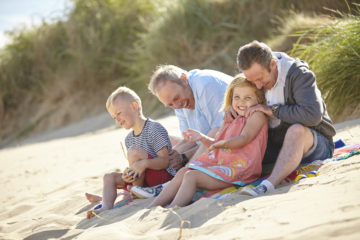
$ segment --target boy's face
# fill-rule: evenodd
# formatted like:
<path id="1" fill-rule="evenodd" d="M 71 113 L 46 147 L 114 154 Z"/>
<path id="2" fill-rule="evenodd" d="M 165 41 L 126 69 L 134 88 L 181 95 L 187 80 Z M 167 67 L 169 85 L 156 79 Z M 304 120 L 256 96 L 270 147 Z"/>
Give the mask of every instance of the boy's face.
<path id="1" fill-rule="evenodd" d="M 119 97 L 109 106 L 108 111 L 111 116 L 115 121 L 118 125 L 126 129 L 129 129 L 133 127 L 135 123 L 136 117 L 137 119 L 138 114 L 136 110 L 136 106 L 137 106 L 135 102 L 131 102 L 127 99 L 120 97 Z"/>
<path id="2" fill-rule="evenodd" d="M 170 81 L 166 81 L 163 85 L 159 86 L 156 91 L 156 96 L 158 97 L 159 101 L 163 103 L 165 106 L 170 107 L 174 109 L 180 109 L 184 108 L 189 109 L 194 109 L 195 107 L 195 102 L 193 94 L 191 89 L 188 83 L 187 84 L 187 79 L 183 79 L 184 82 L 183 85 Z"/>

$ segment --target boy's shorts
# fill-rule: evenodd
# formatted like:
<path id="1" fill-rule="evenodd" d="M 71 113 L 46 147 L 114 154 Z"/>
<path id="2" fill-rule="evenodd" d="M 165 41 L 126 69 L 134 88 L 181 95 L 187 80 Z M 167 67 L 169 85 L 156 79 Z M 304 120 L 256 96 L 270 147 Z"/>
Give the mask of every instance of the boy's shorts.
<path id="1" fill-rule="evenodd" d="M 316 160 L 323 160 L 332 157 L 333 153 L 333 148 L 330 143 L 329 140 L 320 133 L 312 129 L 310 129 L 312 133 L 314 138 L 314 142 L 313 145 L 310 150 L 306 153 L 304 155 L 301 161 L 301 164 L 304 164 L 309 163 Z M 280 152 L 282 146 L 281 145 L 273 144 L 271 143 L 271 139 L 268 139 L 267 149 L 266 150 L 263 162 L 263 166 L 265 164 L 271 164 L 276 162 L 278 155 Z"/>
<path id="2" fill-rule="evenodd" d="M 166 169 L 158 170 L 150 169 L 146 169 L 145 172 L 145 182 L 148 187 L 156 186 L 157 185 L 170 181 L 173 177 L 172 175 L 168 173 Z M 154 158 L 149 154 L 148 153 L 148 158 L 150 159 Z"/>

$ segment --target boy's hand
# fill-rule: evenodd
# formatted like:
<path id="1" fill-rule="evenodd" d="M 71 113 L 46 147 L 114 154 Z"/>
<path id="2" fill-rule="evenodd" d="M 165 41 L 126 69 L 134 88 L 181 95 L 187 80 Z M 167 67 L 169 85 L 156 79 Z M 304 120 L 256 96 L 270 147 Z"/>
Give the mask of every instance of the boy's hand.
<path id="1" fill-rule="evenodd" d="M 135 162 L 130 166 L 130 170 L 134 172 L 135 174 L 134 176 L 137 178 L 143 174 L 146 168 L 144 165 L 145 161 L 143 160 L 139 160 Z"/>
<path id="2" fill-rule="evenodd" d="M 136 174 L 132 169 L 128 168 L 126 168 L 123 173 L 122 178 L 125 182 L 127 182 L 131 183 L 135 181 L 137 179 Z"/>
<path id="3" fill-rule="evenodd" d="M 200 141 L 202 139 L 203 135 L 199 132 L 195 130 L 191 129 L 187 129 L 182 133 L 183 135 L 185 140 L 190 141 L 188 142 L 193 142 Z"/>
<path id="4" fill-rule="evenodd" d="M 209 147 L 207 151 L 210 152 L 215 149 L 220 148 L 225 148 L 226 141 L 225 140 L 221 140 L 213 144 Z"/>

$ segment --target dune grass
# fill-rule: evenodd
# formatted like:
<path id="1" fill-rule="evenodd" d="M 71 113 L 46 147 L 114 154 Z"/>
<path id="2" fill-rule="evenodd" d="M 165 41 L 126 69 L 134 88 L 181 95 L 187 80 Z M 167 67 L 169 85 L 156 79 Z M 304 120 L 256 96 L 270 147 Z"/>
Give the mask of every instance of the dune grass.
<path id="1" fill-rule="evenodd" d="M 31 29 L 22 29 L 12 32 L 13 42 L 0 51 L 0 139 L 24 135 L 31 131 L 51 129 L 103 111 L 106 98 L 111 91 L 120 85 L 125 85 L 136 90 L 143 99 L 144 108 L 146 116 L 155 117 L 165 111 L 156 99 L 148 93 L 146 85 L 155 66 L 159 64 L 175 64 L 185 69 L 200 68 L 212 68 L 233 75 L 238 71 L 235 62 L 236 53 L 239 46 L 254 39 L 269 42 L 273 41 L 276 50 L 288 50 L 297 39 L 288 40 L 287 33 L 283 31 L 290 22 L 294 27 L 287 28 L 300 30 L 309 25 L 302 24 L 316 18 L 318 23 L 322 21 L 316 14 L 325 14 L 335 17 L 343 17 L 340 13 L 347 9 L 346 1 L 320 0 L 316 1 L 280 0 L 162 0 L 74 0 L 74 8 L 67 13 L 66 20 L 60 20 L 50 23 L 44 22 L 41 26 Z M 323 8 L 337 9 L 341 12 L 330 12 Z M 275 40 L 284 35 L 286 40 Z M 288 41 L 286 45 L 278 43 Z"/>
<path id="2" fill-rule="evenodd" d="M 296 55 L 305 60 L 310 64 L 312 70 L 316 73 L 318 85 L 324 96 L 327 103 L 330 107 L 332 115 L 336 117 L 346 108 L 354 108 L 360 104 L 360 36 L 360 9 L 357 5 L 357 15 L 350 14 L 338 13 L 341 17 L 331 24 L 320 26 L 303 32 L 297 43 L 292 51 L 292 55 Z M 306 43 L 300 43 L 306 41 Z"/>

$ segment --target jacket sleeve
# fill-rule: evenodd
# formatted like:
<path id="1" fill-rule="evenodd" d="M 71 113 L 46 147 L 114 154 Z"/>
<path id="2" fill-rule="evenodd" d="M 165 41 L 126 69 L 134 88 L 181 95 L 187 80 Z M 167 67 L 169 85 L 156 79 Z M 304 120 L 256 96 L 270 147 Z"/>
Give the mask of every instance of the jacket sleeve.
<path id="1" fill-rule="evenodd" d="M 324 110 L 322 102 L 321 94 L 318 88 L 317 88 L 315 76 L 313 72 L 309 70 L 306 66 L 302 65 L 303 66 L 293 66 L 297 68 L 291 72 L 291 67 L 286 81 L 289 81 L 285 84 L 291 84 L 288 86 L 286 86 L 288 93 L 285 97 L 285 105 L 280 106 L 275 113 L 276 117 L 285 122 L 292 124 L 299 123 L 305 126 L 315 126 L 319 124 L 321 120 Z"/>

